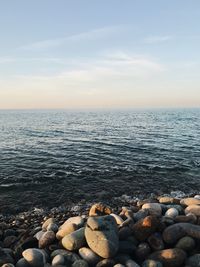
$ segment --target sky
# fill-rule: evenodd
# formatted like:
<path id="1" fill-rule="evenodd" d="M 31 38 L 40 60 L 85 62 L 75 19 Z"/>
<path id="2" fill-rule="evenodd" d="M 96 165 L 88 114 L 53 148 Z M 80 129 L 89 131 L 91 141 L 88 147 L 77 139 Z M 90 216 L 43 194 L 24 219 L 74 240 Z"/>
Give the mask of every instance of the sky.
<path id="1" fill-rule="evenodd" d="M 70 108 L 118 108 L 157 107 L 200 107 L 200 0 L 175 0 L 171 1 L 149 0 L 59 0 L 0 0 L 0 109 L 11 109 Z"/>

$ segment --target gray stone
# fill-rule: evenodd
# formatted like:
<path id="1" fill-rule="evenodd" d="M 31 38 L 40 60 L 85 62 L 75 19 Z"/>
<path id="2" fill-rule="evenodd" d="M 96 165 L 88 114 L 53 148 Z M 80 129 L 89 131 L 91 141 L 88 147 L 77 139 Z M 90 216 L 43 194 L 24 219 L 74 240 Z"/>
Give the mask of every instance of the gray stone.
<path id="1" fill-rule="evenodd" d="M 161 216 L 162 214 L 162 209 L 160 204 L 158 203 L 147 203 L 143 205 L 142 208 L 144 210 L 148 210 L 149 214 L 153 216 Z"/>
<path id="2" fill-rule="evenodd" d="M 0 248 L 0 266 L 4 264 L 5 264 L 9 263 L 14 264 L 14 261 L 10 254 L 4 249 Z"/>
<path id="3" fill-rule="evenodd" d="M 169 217 L 174 218 L 179 215 L 179 213 L 177 209 L 175 208 L 171 208 L 167 210 L 165 214 L 165 216 Z"/>
<path id="4" fill-rule="evenodd" d="M 79 254 L 81 257 L 83 259 L 89 263 L 87 264 L 94 266 L 92 265 L 96 265 L 100 260 L 101 262 L 102 258 L 91 250 L 92 249 L 85 247 L 83 247 L 79 249 Z"/>
<path id="5" fill-rule="evenodd" d="M 170 226 L 166 228 L 163 232 L 163 240 L 168 244 L 172 244 L 176 243 L 179 239 L 185 236 L 189 236 L 193 238 L 198 239 L 200 240 L 200 226 L 188 223 L 177 223 L 175 224 Z"/>
<path id="6" fill-rule="evenodd" d="M 136 262 L 131 259 L 130 259 L 126 261 L 126 267 L 140 267 Z"/>
<path id="7" fill-rule="evenodd" d="M 86 245 L 85 237 L 84 232 L 85 234 L 85 228 L 83 227 L 74 232 L 63 237 L 61 242 L 64 248 L 70 251 L 77 250 Z"/>
<path id="8" fill-rule="evenodd" d="M 65 257 L 62 255 L 57 255 L 53 258 L 52 262 L 52 266 L 59 265 L 65 265 L 66 261 L 65 263 Z"/>
<path id="9" fill-rule="evenodd" d="M 58 230 L 58 225 L 54 223 L 50 223 L 47 228 L 47 231 L 53 231 L 55 234 Z"/>
<path id="10" fill-rule="evenodd" d="M 116 262 L 112 259 L 104 259 L 99 262 L 98 263 L 96 266 L 97 267 L 113 267 L 115 263 Z"/>
<path id="11" fill-rule="evenodd" d="M 186 237 L 181 238 L 177 243 L 175 247 L 182 249 L 185 251 L 192 251 L 195 247 L 195 243 L 194 239 L 188 236 L 184 236 Z"/>
<path id="12" fill-rule="evenodd" d="M 112 216 L 108 215 L 107 216 L 95 217 L 89 217 L 87 221 L 87 225 L 85 231 L 85 236 L 89 247 L 97 254 L 103 258 L 108 258 L 112 257 L 117 253 L 119 244 L 118 230 L 117 225 L 115 220 Z"/>
<path id="13" fill-rule="evenodd" d="M 39 267 L 43 267 L 43 266 L 46 262 L 46 260 L 44 254 L 41 250 L 34 248 L 30 248 L 26 250 L 22 252 L 22 254 L 24 258 L 31 266 L 36 267 L 36 266 Z"/>
<path id="14" fill-rule="evenodd" d="M 72 265 L 72 267 L 88 267 L 88 263 L 84 260 L 79 260 L 75 261 Z"/>
<path id="15" fill-rule="evenodd" d="M 17 263 L 16 262 L 16 267 L 30 267 L 29 263 L 23 258 L 19 259 Z"/>
<path id="16" fill-rule="evenodd" d="M 187 265 L 191 267 L 200 267 L 200 254 L 194 254 L 194 255 L 188 258 L 186 262 Z"/>

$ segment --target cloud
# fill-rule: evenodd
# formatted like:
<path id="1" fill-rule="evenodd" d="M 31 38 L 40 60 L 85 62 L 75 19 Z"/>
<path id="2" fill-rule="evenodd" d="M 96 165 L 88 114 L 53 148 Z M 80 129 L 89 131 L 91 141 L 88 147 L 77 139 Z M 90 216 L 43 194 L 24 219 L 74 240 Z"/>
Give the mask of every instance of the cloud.
<path id="1" fill-rule="evenodd" d="M 112 34 L 118 34 L 119 32 L 120 31 L 124 29 L 124 25 L 118 25 L 116 26 L 109 26 L 95 29 L 75 34 L 58 38 L 44 40 L 25 45 L 21 47 L 21 49 L 28 50 L 37 50 L 55 47 L 61 46 L 69 42 L 86 41 L 96 40 L 110 36 Z"/>
<path id="2" fill-rule="evenodd" d="M 150 36 L 144 39 L 144 42 L 148 44 L 156 44 L 166 42 L 172 39 L 173 37 L 170 35 L 167 35 L 163 36 Z"/>

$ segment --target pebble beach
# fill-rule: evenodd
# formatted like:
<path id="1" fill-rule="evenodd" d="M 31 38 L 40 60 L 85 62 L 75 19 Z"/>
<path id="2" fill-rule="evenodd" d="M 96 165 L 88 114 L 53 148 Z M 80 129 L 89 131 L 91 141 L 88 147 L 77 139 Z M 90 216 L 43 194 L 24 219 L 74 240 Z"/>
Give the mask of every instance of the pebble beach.
<path id="1" fill-rule="evenodd" d="M 137 199 L 133 197 L 123 196 L 110 202 L 110 206 L 104 203 L 82 203 L 72 206 L 62 206 L 48 210 L 36 208 L 31 210 L 14 215 L 6 215 L 0 214 L 0 266 L 7 267 L 48 267 L 52 266 L 63 267 L 88 267 L 92 266 L 101 267 L 179 267 L 196 267 L 200 266 L 200 194 L 195 196 L 183 197 L 161 196 L 157 197 L 153 196 L 147 199 Z"/>

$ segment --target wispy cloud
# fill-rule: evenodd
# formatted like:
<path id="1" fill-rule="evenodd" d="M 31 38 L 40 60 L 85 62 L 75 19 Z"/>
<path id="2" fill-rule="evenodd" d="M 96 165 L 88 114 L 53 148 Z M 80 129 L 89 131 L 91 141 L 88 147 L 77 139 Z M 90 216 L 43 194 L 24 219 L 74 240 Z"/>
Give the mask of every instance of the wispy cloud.
<path id="1" fill-rule="evenodd" d="M 166 35 L 164 36 L 150 36 L 144 39 L 144 42 L 148 44 L 154 44 L 166 42 L 172 39 L 174 37 L 170 35 Z"/>
<path id="2" fill-rule="evenodd" d="M 84 41 L 84 40 L 89 41 L 104 38 L 109 36 L 112 34 L 118 34 L 121 30 L 125 29 L 123 25 L 118 25 L 116 26 L 110 26 L 94 29 L 87 31 L 67 36 L 51 39 L 44 40 L 25 45 L 21 47 L 21 49 L 30 50 L 37 50 L 60 46 L 65 44 L 69 42 Z"/>

